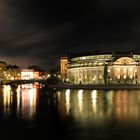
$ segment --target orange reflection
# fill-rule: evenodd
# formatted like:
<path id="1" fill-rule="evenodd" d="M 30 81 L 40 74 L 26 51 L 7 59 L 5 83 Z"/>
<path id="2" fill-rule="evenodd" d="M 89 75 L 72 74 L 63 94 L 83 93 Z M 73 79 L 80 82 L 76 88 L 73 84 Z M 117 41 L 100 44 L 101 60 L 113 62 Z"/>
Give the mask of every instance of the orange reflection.
<path id="1" fill-rule="evenodd" d="M 92 98 L 92 102 L 93 112 L 96 112 L 97 110 L 97 103 L 96 105 L 97 97 L 97 90 L 93 90 L 91 94 Z"/>
<path id="2" fill-rule="evenodd" d="M 113 108 L 117 110 L 115 110 L 117 119 L 118 119 L 122 121 L 130 121 L 134 120 L 133 121 L 138 119 L 139 117 L 140 112 L 139 111 L 140 109 L 138 100 L 138 96 L 140 96 L 137 92 L 136 94 L 132 92 L 128 93 L 128 91 L 118 91 L 116 95 L 116 99 L 115 97 L 116 101 L 115 108 Z"/>
<path id="3" fill-rule="evenodd" d="M 7 86 L 5 85 L 4 84 L 3 91 L 3 101 L 4 109 L 4 113 L 8 115 L 10 112 L 10 107 L 12 103 L 13 99 L 12 101 L 12 95 L 11 88 L 8 84 Z"/>
<path id="4" fill-rule="evenodd" d="M 21 94 L 21 111 L 22 117 L 26 117 L 25 118 L 29 116 L 30 117 L 32 118 L 36 112 L 37 95 L 37 90 L 36 86 L 35 86 L 31 84 L 25 84 L 27 85 L 22 85 L 20 90 Z"/>
<path id="5" fill-rule="evenodd" d="M 59 100 L 58 105 L 60 110 L 59 110 L 62 116 L 66 116 L 68 115 L 73 116 L 73 117 L 77 122 L 84 123 L 94 123 L 94 125 L 103 125 L 110 122 L 113 119 L 117 119 L 117 121 L 126 122 L 135 122 L 139 121 L 140 111 L 140 95 L 139 91 L 128 91 L 120 90 L 122 91 L 109 90 L 111 91 L 102 91 L 92 90 L 94 91 L 86 90 L 65 90 L 67 91 L 58 92 Z"/>
<path id="6" fill-rule="evenodd" d="M 20 111 L 20 87 L 19 85 L 16 91 L 17 93 L 17 115 L 19 115 Z"/>
<path id="7" fill-rule="evenodd" d="M 83 90 L 79 90 L 78 93 L 78 101 L 79 107 L 79 111 L 82 112 L 83 104 L 83 100 L 82 102 L 83 98 Z"/>
<path id="8" fill-rule="evenodd" d="M 66 110 L 67 114 L 69 114 L 70 106 L 70 89 L 67 89 L 65 93 L 66 99 Z"/>

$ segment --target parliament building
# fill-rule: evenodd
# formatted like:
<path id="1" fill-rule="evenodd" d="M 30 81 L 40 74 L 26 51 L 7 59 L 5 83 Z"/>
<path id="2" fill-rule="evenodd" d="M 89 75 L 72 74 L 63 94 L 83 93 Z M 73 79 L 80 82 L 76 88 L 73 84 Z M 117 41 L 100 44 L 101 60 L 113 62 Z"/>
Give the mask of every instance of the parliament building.
<path id="1" fill-rule="evenodd" d="M 130 53 L 116 53 L 112 52 L 114 53 L 102 53 L 85 55 L 77 56 L 72 56 L 70 59 L 69 64 L 65 64 L 66 68 L 65 67 L 66 76 L 65 78 L 70 82 L 68 83 L 77 84 L 104 84 L 105 82 L 105 78 L 106 78 L 107 84 L 140 84 L 140 54 Z"/>

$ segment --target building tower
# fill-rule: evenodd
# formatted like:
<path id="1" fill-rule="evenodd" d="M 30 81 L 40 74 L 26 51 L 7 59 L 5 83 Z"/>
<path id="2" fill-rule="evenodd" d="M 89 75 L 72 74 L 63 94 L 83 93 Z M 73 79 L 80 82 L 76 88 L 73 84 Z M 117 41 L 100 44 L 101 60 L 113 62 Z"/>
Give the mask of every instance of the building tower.
<path id="1" fill-rule="evenodd" d="M 67 69 L 68 61 L 68 57 L 61 57 L 60 62 L 60 74 L 63 80 L 64 81 L 67 77 Z"/>

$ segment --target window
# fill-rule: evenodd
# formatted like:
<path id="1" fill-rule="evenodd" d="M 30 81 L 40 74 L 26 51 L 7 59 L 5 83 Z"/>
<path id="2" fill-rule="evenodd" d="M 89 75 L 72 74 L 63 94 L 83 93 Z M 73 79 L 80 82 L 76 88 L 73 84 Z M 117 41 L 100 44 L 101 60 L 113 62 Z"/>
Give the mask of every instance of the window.
<path id="1" fill-rule="evenodd" d="M 118 74 L 117 79 L 120 79 L 120 75 L 119 76 Z"/>
<path id="2" fill-rule="evenodd" d="M 126 75 L 122 76 L 125 78 L 123 79 L 126 79 Z"/>

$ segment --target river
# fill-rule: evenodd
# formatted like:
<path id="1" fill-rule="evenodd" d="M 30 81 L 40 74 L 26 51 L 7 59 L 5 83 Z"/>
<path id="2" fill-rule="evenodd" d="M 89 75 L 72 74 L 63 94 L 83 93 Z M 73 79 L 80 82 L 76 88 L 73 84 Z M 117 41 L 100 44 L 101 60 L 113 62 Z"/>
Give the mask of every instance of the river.
<path id="1" fill-rule="evenodd" d="M 102 90 L 77 90 L 71 89 L 55 91 L 57 90 L 47 90 L 43 85 L 37 84 L 27 84 L 25 85 L 20 85 L 15 89 L 7 85 L 3 86 L 0 90 L 0 129 L 25 129 L 30 128 L 36 130 L 42 130 L 45 134 L 46 138 L 57 136 L 57 138 L 78 139 L 83 139 L 81 140 L 90 139 L 100 140 L 105 139 L 139 139 L 140 135 L 140 90 L 110 90 L 106 91 Z"/>

